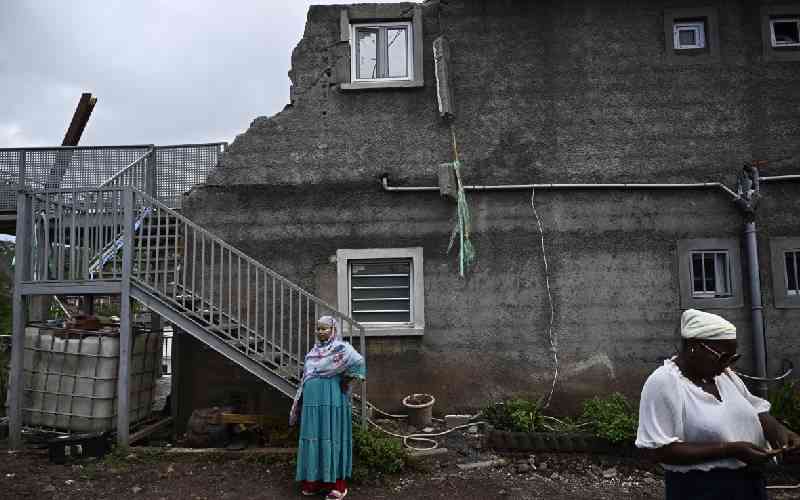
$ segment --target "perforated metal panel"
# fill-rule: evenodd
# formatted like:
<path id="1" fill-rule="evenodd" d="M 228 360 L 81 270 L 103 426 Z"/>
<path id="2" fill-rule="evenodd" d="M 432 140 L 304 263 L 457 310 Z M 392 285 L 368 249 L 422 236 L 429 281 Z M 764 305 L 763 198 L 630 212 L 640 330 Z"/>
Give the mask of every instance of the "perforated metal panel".
<path id="1" fill-rule="evenodd" d="M 97 147 L 18 148 L 0 149 L 0 210 L 14 210 L 16 206 L 16 191 L 21 188 L 32 191 L 102 187 L 123 187 L 128 185 L 145 192 L 152 192 L 155 183 L 154 196 L 172 208 L 180 208 L 181 196 L 195 185 L 204 183 L 210 171 L 217 166 L 225 147 L 223 143 L 155 147 L 146 145 Z M 156 161 L 148 154 L 154 151 Z"/>

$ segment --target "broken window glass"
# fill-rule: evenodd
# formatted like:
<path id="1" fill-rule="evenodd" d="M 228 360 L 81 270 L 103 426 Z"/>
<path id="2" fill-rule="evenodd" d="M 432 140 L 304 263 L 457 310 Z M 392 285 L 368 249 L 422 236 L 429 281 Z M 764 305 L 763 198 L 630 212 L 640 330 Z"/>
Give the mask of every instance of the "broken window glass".
<path id="1" fill-rule="evenodd" d="M 407 50 L 408 44 L 406 28 L 392 28 L 387 30 L 387 51 L 388 55 L 387 60 L 387 76 L 390 78 L 400 78 L 408 76 L 407 61 Z"/>
<path id="2" fill-rule="evenodd" d="M 358 74 L 357 78 L 362 79 L 373 79 L 378 78 L 377 57 L 377 52 L 378 36 L 379 30 L 375 28 L 360 28 L 356 30 L 357 36 L 357 68 Z"/>

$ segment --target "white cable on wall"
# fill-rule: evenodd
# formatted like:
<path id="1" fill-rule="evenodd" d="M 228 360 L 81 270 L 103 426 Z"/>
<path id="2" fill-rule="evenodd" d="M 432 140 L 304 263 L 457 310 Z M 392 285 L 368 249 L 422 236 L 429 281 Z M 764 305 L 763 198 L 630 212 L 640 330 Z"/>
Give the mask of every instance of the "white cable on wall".
<path id="1" fill-rule="evenodd" d="M 535 216 L 540 234 L 542 255 L 544 264 L 546 287 L 550 310 L 550 315 L 548 329 L 548 336 L 554 363 L 554 369 L 551 389 L 544 403 L 544 408 L 548 408 L 555 390 L 559 372 L 558 348 L 557 337 L 553 329 L 554 319 L 554 307 L 550 285 L 549 268 L 545 247 L 543 226 L 537 210 L 535 206 L 535 189 L 531 188 L 531 206 Z"/>

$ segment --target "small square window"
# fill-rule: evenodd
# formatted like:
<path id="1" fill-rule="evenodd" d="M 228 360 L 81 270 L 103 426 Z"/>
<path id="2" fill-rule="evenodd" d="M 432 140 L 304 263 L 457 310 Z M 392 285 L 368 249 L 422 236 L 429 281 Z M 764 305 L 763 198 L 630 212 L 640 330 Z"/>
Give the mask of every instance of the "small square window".
<path id="1" fill-rule="evenodd" d="M 796 249 L 784 252 L 784 264 L 785 278 L 784 282 L 785 286 L 785 296 L 800 296 L 800 249 Z"/>
<path id="2" fill-rule="evenodd" d="M 422 247 L 408 248 L 345 250 L 337 250 L 337 290 L 339 310 L 348 315 L 365 327 L 367 335 L 376 336 L 411 335 L 422 335 L 424 331 L 424 293 Z"/>
<path id="3" fill-rule="evenodd" d="M 349 265 L 351 316 L 357 321 L 364 324 L 407 324 L 411 322 L 412 295 L 411 290 L 412 284 L 411 273 L 412 263 L 410 259 L 378 259 L 374 260 L 350 260 Z"/>
<path id="4" fill-rule="evenodd" d="M 705 23 L 702 21 L 693 21 L 691 22 L 676 22 L 673 26 L 673 46 L 676 50 L 699 49 L 705 48 Z"/>
<path id="5" fill-rule="evenodd" d="M 708 238 L 704 239 L 684 239 L 677 242 L 677 255 L 680 304 L 682 308 L 738 308 L 743 306 L 743 294 L 741 281 L 739 241 L 735 239 Z"/>
<path id="6" fill-rule="evenodd" d="M 390 23 L 356 24 L 352 25 L 352 72 L 354 82 L 363 82 L 393 80 L 413 80 L 413 66 L 412 23 L 408 22 Z"/>
<path id="7" fill-rule="evenodd" d="M 724 250 L 712 250 L 708 251 L 691 251 L 691 263 L 692 296 L 696 298 L 720 298 L 732 296 L 731 270 L 729 253 Z"/>
<path id="8" fill-rule="evenodd" d="M 800 47 L 800 18 L 783 18 L 779 19 L 770 19 L 770 26 L 771 43 L 773 48 L 788 47 Z"/>

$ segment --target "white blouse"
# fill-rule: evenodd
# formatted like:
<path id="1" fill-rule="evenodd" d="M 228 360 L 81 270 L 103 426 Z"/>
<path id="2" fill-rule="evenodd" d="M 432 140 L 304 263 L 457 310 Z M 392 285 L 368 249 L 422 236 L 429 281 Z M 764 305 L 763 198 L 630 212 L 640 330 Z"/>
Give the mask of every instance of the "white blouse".
<path id="1" fill-rule="evenodd" d="M 639 423 L 636 442 L 636 447 L 654 449 L 676 442 L 723 442 L 746 441 L 766 449 L 767 444 L 758 415 L 770 410 L 770 403 L 750 393 L 741 379 L 729 369 L 714 379 L 722 401 L 703 390 L 683 375 L 673 359 L 669 359 L 649 376 L 642 390 L 639 412 Z M 708 461 L 690 465 L 677 465 L 661 464 L 669 471 L 708 470 L 715 468 L 739 468 L 747 465 L 735 458 Z"/>

